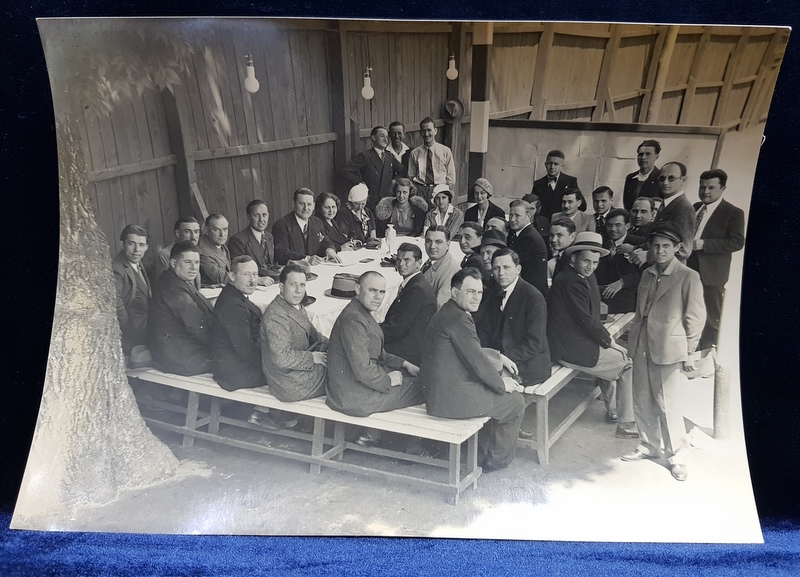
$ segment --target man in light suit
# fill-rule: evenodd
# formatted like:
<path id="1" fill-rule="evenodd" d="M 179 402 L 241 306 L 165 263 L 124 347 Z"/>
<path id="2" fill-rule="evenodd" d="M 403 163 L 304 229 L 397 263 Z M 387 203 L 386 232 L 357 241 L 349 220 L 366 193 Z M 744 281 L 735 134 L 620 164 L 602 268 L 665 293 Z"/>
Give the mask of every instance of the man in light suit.
<path id="1" fill-rule="evenodd" d="M 342 176 L 350 188 L 362 182 L 366 184 L 369 190 L 367 206 L 373 212 L 381 198 L 394 196 L 392 189 L 392 181 L 398 178 L 406 176 L 407 172 L 402 163 L 387 148 L 389 142 L 387 129 L 382 126 L 377 126 L 372 129 L 370 136 L 372 147 L 358 154 L 353 162 L 342 169 Z"/>
<path id="2" fill-rule="evenodd" d="M 559 211 L 562 205 L 561 198 L 566 190 L 578 188 L 578 183 L 575 177 L 562 172 L 565 162 L 565 154 L 559 150 L 551 150 L 546 157 L 545 163 L 546 175 L 534 181 L 531 193 L 522 199 L 531 202 L 527 196 L 536 195 L 541 203 L 541 214 L 549 220 L 553 214 Z M 586 210 L 585 202 L 579 209 Z"/>
<path id="3" fill-rule="evenodd" d="M 458 271 L 452 279 L 451 297 L 433 317 L 425 337 L 426 345 L 420 370 L 420 380 L 426 392 L 426 407 L 429 414 L 440 417 L 458 419 L 487 416 L 492 418 L 482 429 L 479 435 L 479 464 L 486 473 L 507 467 L 514 458 L 517 440 L 525 409 L 525 405 L 520 392 L 515 392 L 516 382 L 510 377 L 503 378 L 498 371 L 503 368 L 516 373 L 516 365 L 505 355 L 499 354 L 501 366 L 496 366 L 482 349 L 471 313 L 478 311 L 483 291 L 481 273 L 476 269 L 469 267 Z"/>
<path id="4" fill-rule="evenodd" d="M 700 275 L 680 262 L 676 256 L 682 240 L 680 227 L 672 222 L 665 222 L 653 227 L 649 239 L 656 263 L 644 272 L 639 286 L 635 316 L 630 329 L 628 344 L 629 355 L 633 360 L 633 397 L 640 442 L 636 449 L 621 456 L 623 462 L 657 458 L 662 454 L 667 459 L 672 476 L 679 481 L 685 480 L 688 474 L 682 454 L 688 443 L 678 389 L 684 376 L 681 372 L 694 370 L 694 354 L 706 319 Z"/>
<path id="5" fill-rule="evenodd" d="M 332 329 L 327 352 L 328 376 L 326 404 L 333 409 L 352 416 L 368 416 L 375 413 L 421 404 L 424 400 L 417 380 L 406 377 L 403 372 L 415 378 L 420 370 L 417 366 L 400 357 L 385 352 L 383 332 L 371 313 L 377 310 L 385 299 L 386 281 L 380 273 L 371 270 L 361 275 L 356 286 L 356 297 L 345 307 L 336 320 Z M 374 438 L 364 440 L 364 444 L 374 444 Z"/>
<path id="6" fill-rule="evenodd" d="M 425 234 L 425 250 L 429 259 L 423 265 L 421 269 L 422 275 L 428 280 L 436 295 L 437 309 L 450 299 L 450 282 L 452 277 L 460 268 L 460 262 L 449 252 L 450 244 L 450 230 L 443 226 L 436 225 L 429 227 Z"/>
<path id="7" fill-rule="evenodd" d="M 623 193 L 623 205 L 625 209 L 630 211 L 637 197 L 662 197 L 658 182 L 658 178 L 660 174 L 659 168 L 655 166 L 661 150 L 661 144 L 655 140 L 644 140 L 637 149 L 637 162 L 640 170 L 626 175 Z"/>
<path id="8" fill-rule="evenodd" d="M 294 210 L 276 221 L 273 228 L 276 249 L 281 249 L 293 254 L 298 254 L 308 258 L 309 264 L 319 264 L 324 258 L 335 262 L 340 262 L 334 245 L 325 233 L 324 225 L 320 219 L 313 214 L 315 203 L 314 193 L 309 188 L 300 188 L 293 194 Z"/>
<path id="9" fill-rule="evenodd" d="M 554 213 L 551 218 L 551 223 L 564 217 L 572 219 L 576 226 L 576 233 L 585 232 L 595 232 L 596 223 L 592 215 L 588 215 L 584 211 L 579 209 L 579 206 L 585 202 L 582 192 L 579 189 L 575 188 L 565 191 L 562 197 L 562 211 Z"/>
<path id="10" fill-rule="evenodd" d="M 508 244 L 519 256 L 522 269 L 521 276 L 524 280 L 535 287 L 541 294 L 546 296 L 548 291 L 547 276 L 547 250 L 544 240 L 539 232 L 535 229 L 530 220 L 532 212 L 530 204 L 523 200 L 517 199 L 510 204 L 509 211 L 509 226 L 513 234 L 509 234 Z"/>
<path id="11" fill-rule="evenodd" d="M 328 339 L 319 333 L 311 323 L 302 304 L 306 291 L 306 273 L 297 263 L 289 263 L 282 270 L 280 276 L 280 293 L 265 310 L 261 327 L 262 359 L 263 371 L 267 378 L 271 392 L 281 401 L 293 402 L 324 395 L 327 376 L 326 370 Z"/>
<path id="12" fill-rule="evenodd" d="M 522 268 L 519 263 L 519 257 L 513 250 L 506 248 L 495 252 L 492 257 L 493 278 L 497 281 L 500 290 L 495 294 L 483 296 L 488 300 L 486 316 L 478 327 L 478 334 L 483 347 L 496 349 L 516 363 L 522 384 L 526 386 L 544 382 L 551 374 L 550 352 L 546 334 L 547 322 L 547 311 L 545 299 L 539 291 L 520 277 Z"/>
<path id="13" fill-rule="evenodd" d="M 205 228 L 205 233 L 198 243 L 200 255 L 200 269 L 201 283 L 203 287 L 225 285 L 229 282 L 229 275 L 231 271 L 231 261 L 229 249 L 226 245 L 228 238 L 229 223 L 223 215 L 213 214 L 206 217 Z"/>
<path id="14" fill-rule="evenodd" d="M 232 236 L 227 243 L 231 259 L 246 255 L 252 257 L 258 265 L 258 284 L 262 286 L 269 286 L 273 284 L 278 275 L 278 269 L 290 259 L 301 259 L 306 258 L 304 254 L 293 252 L 283 247 L 276 247 L 273 235 L 266 230 L 269 222 L 269 211 L 265 201 L 258 199 L 249 202 L 246 208 L 246 213 L 249 223 L 248 227 Z"/>
<path id="15" fill-rule="evenodd" d="M 116 312 L 122 335 L 123 354 L 127 357 L 135 346 L 147 344 L 147 327 L 148 309 L 152 291 L 148 275 L 141 263 L 142 258 L 148 249 L 149 233 L 144 229 L 136 225 L 126 225 L 120 236 L 122 249 L 112 262 L 112 270 L 114 278 L 116 295 Z"/>
<path id="16" fill-rule="evenodd" d="M 381 325 L 384 334 L 386 351 L 401 357 L 418 366 L 421 360 L 421 353 L 425 346 L 424 337 L 430 320 L 437 309 L 436 302 L 436 294 L 429 282 L 421 273 L 422 255 L 420 248 L 413 243 L 404 243 L 397 249 L 396 270 L 403 279 L 398 290 L 397 296 L 389 308 Z"/>
<path id="17" fill-rule="evenodd" d="M 707 314 L 707 319 L 698 349 L 705 349 L 717 344 L 724 293 L 724 289 L 729 277 L 732 253 L 742 249 L 745 241 L 744 232 L 744 212 L 722 198 L 727 182 L 727 174 L 719 169 L 702 172 L 698 191 L 700 202 L 694 204 L 696 215 L 696 227 L 693 250 L 686 264 L 700 274 Z"/>

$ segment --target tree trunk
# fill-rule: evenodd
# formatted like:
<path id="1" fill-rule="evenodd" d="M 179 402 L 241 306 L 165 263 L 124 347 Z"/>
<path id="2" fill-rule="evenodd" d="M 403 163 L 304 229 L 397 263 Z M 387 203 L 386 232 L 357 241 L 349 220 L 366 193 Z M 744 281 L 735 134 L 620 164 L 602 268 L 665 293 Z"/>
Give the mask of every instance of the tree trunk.
<path id="1" fill-rule="evenodd" d="M 120 333 L 115 312 L 115 293 L 106 240 L 96 220 L 88 189 L 86 167 L 78 141 L 77 125 L 67 116 L 57 123 L 60 185 L 60 254 L 56 300 L 49 355 L 42 399 L 31 450 L 11 526 L 15 528 L 42 529 L 69 528 L 69 520 L 78 507 L 109 502 L 126 490 L 143 488 L 159 482 L 175 473 L 179 462 L 169 449 L 154 436 L 142 419 L 125 374 Z"/>

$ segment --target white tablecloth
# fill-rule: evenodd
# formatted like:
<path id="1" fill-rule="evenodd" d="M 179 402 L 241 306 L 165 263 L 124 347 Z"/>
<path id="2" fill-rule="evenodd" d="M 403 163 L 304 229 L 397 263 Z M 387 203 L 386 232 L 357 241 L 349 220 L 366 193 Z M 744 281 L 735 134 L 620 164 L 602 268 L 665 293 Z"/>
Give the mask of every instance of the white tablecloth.
<path id="1" fill-rule="evenodd" d="M 350 300 L 341 298 L 325 296 L 325 291 L 331 288 L 334 275 L 343 272 L 359 275 L 370 270 L 379 271 L 387 280 L 387 293 L 382 305 L 373 315 L 378 322 L 382 322 L 389 307 L 395 298 L 402 278 L 393 268 L 380 266 L 381 259 L 389 254 L 386 249 L 372 250 L 362 248 L 356 251 L 345 251 L 338 253 L 343 264 L 321 264 L 312 267 L 312 271 L 319 276 L 306 284 L 307 294 L 316 298 L 316 302 L 305 308 L 313 325 L 325 336 L 329 336 L 335 320 Z M 250 298 L 263 312 L 279 292 L 278 282 L 269 287 L 258 287 Z M 423 261 L 427 260 L 424 249 L 424 242 L 423 238 L 397 237 L 396 246 L 404 242 L 412 242 L 421 248 L 423 255 Z M 203 288 L 200 292 L 214 303 L 222 289 Z M 454 258 L 460 260 L 464 257 L 457 243 L 452 242 L 450 251 Z M 370 258 L 370 262 L 359 262 Z"/>

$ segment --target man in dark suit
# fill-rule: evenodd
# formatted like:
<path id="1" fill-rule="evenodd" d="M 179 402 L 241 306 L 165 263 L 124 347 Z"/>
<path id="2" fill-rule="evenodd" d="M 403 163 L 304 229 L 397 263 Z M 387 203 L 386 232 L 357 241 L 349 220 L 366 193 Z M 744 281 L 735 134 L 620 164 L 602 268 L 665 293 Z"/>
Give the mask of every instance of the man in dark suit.
<path id="1" fill-rule="evenodd" d="M 637 149 L 637 162 L 639 166 L 639 170 L 626 176 L 623 193 L 623 207 L 630 211 L 636 198 L 641 197 L 661 197 L 662 195 L 658 182 L 660 171 L 655 165 L 661 150 L 661 144 L 655 140 L 644 140 Z"/>
<path id="2" fill-rule="evenodd" d="M 631 224 L 629 231 L 630 234 L 646 239 L 652 226 L 652 222 L 657 212 L 654 199 L 650 197 L 640 197 L 635 200 L 631 209 L 630 208 Z"/>
<path id="3" fill-rule="evenodd" d="M 701 201 L 694 204 L 696 215 L 696 226 L 693 250 L 687 261 L 688 266 L 699 273 L 703 286 L 703 292 L 707 315 L 706 323 L 699 345 L 700 350 L 710 347 L 718 342 L 720 320 L 724 296 L 724 289 L 729 277 L 732 253 L 742 249 L 745 241 L 744 230 L 744 212 L 722 198 L 727 184 L 727 175 L 723 170 L 715 169 L 701 173 L 698 194 Z"/>
<path id="4" fill-rule="evenodd" d="M 521 275 L 524 280 L 538 289 L 545 296 L 548 290 L 547 279 L 547 250 L 542 236 L 532 225 L 530 221 L 530 205 L 525 201 L 519 199 L 512 202 L 509 209 L 509 226 L 515 234 L 513 244 L 509 243 L 509 248 L 513 248 L 519 256 L 522 271 Z"/>
<path id="5" fill-rule="evenodd" d="M 603 247 L 600 234 L 592 232 L 583 232 L 577 235 L 575 243 L 565 250 L 570 259 L 569 265 L 554 278 L 552 287 L 547 299 L 547 335 L 551 352 L 552 360 L 595 377 L 609 385 L 603 390 L 608 422 L 618 421 L 617 437 L 632 437 L 637 435 L 634 425 L 631 372 L 632 363 L 623 347 L 615 342 L 600 320 L 600 292 L 594 273 L 600 258 L 610 252 Z"/>
<path id="6" fill-rule="evenodd" d="M 609 313 L 618 313 L 633 312 L 635 308 L 637 290 L 641 274 L 639 267 L 629 261 L 626 256 L 632 248 L 644 244 L 646 239 L 632 235 L 628 233 L 630 214 L 624 208 L 615 208 L 608 212 L 605 221 L 605 227 L 608 239 L 604 245 L 610 251 L 608 255 L 601 257 L 595 274 L 601 293 L 601 300 L 607 304 Z"/>
<path id="7" fill-rule="evenodd" d="M 148 248 L 149 233 L 138 225 L 126 225 L 120 236 L 122 248 L 112 263 L 112 270 L 114 278 L 116 295 L 116 312 L 122 335 L 122 344 L 124 355 L 128 357 L 135 346 L 147 344 L 147 323 L 149 302 L 152 294 L 150 281 L 141 261 Z"/>
<path id="8" fill-rule="evenodd" d="M 684 164 L 677 162 L 669 162 L 662 166 L 658 180 L 664 202 L 664 206 L 658 211 L 653 221 L 653 228 L 662 223 L 671 222 L 680 229 L 682 238 L 686 239 L 686 242 L 681 243 L 677 257 L 680 261 L 685 263 L 692 251 L 696 217 L 695 211 L 684 192 L 687 171 Z M 631 256 L 632 262 L 640 266 L 646 263 L 653 264 L 652 256 L 642 249 L 636 249 Z"/>
<path id="9" fill-rule="evenodd" d="M 361 275 L 356 286 L 356 295 L 338 316 L 331 331 L 327 355 L 328 376 L 326 404 L 333 409 L 352 416 L 367 416 L 371 414 L 421 404 L 424 399 L 417 380 L 404 377 L 403 371 L 415 378 L 420 370 L 417 366 L 398 356 L 385 352 L 383 331 L 371 313 L 377 310 L 385 298 L 386 281 L 380 273 L 370 271 Z M 364 444 L 374 444 L 374 437 L 364 441 Z"/>
<path id="10" fill-rule="evenodd" d="M 319 264 L 323 258 L 336 262 L 340 262 L 334 245 L 325 233 L 324 225 L 320 219 L 313 214 L 315 202 L 314 194 L 309 188 L 301 188 L 296 190 L 293 197 L 294 207 L 292 212 L 277 220 L 273 226 L 273 231 L 276 249 L 280 249 L 292 254 L 299 254 L 303 258 L 308 257 L 309 264 Z"/>
<path id="11" fill-rule="evenodd" d="M 231 270 L 231 262 L 230 253 L 226 243 L 228 236 L 229 225 L 227 219 L 221 214 L 211 214 L 206 219 L 205 233 L 198 243 L 200 258 L 200 269 L 201 283 L 203 287 L 223 285 L 228 283 Z"/>
<path id="12" fill-rule="evenodd" d="M 403 123 L 399 121 L 393 121 L 388 128 L 389 145 L 386 149 L 403 167 L 407 173 L 409 164 L 411 149 L 404 141 L 405 129 Z"/>
<path id="13" fill-rule="evenodd" d="M 275 246 L 273 235 L 266 230 L 269 222 L 269 211 L 265 201 L 256 198 L 247 205 L 246 210 L 249 226 L 231 237 L 228 242 L 228 247 L 231 259 L 241 256 L 249 256 L 253 258 L 258 266 L 259 279 L 258 284 L 262 286 L 269 286 L 273 284 L 278 275 L 278 269 L 290 259 L 301 259 L 306 258 L 304 254 L 293 252 L 284 247 Z"/>
<path id="14" fill-rule="evenodd" d="M 561 210 L 561 198 L 565 190 L 578 187 L 578 183 L 576 178 L 561 171 L 565 164 L 565 154 L 559 150 L 551 150 L 546 157 L 545 164 L 546 174 L 542 178 L 535 180 L 530 194 L 535 195 L 540 199 L 542 207 L 541 214 L 549 220 L 553 214 Z M 586 206 L 584 202 L 579 210 L 585 210 Z M 527 197 L 522 199 L 528 201 Z"/>
<path id="15" fill-rule="evenodd" d="M 160 370 L 183 375 L 193 375 L 209 372 L 212 367 L 211 337 L 212 305 L 197 289 L 194 282 L 199 273 L 199 249 L 189 240 L 174 243 L 170 257 L 170 269 L 162 274 L 155 286 L 148 313 L 148 345 L 152 355 L 154 366 Z"/>
<path id="16" fill-rule="evenodd" d="M 426 408 L 430 415 L 455 419 L 487 416 L 492 418 L 479 433 L 479 463 L 486 473 L 507 467 L 514 458 L 517 440 L 525 409 L 525 405 L 520 392 L 515 392 L 516 382 L 510 377 L 502 378 L 498 369 L 505 368 L 516 373 L 516 366 L 507 356 L 499 354 L 502 367 L 495 366 L 482 349 L 471 313 L 476 312 L 480 304 L 483 288 L 480 272 L 470 266 L 454 274 L 451 285 L 451 297 L 433 317 L 425 337 L 426 346 L 420 370 L 420 379 L 426 392 Z"/>
<path id="17" fill-rule="evenodd" d="M 175 242 L 163 248 L 157 251 L 153 269 L 152 282 L 154 287 L 162 273 L 170 269 L 170 257 L 171 251 L 175 243 L 179 241 L 190 241 L 197 246 L 201 236 L 201 228 L 196 218 L 189 216 L 182 216 L 176 222 L 174 226 L 174 234 Z M 199 273 L 194 281 L 198 289 L 201 287 L 201 281 Z"/>
<path id="18" fill-rule="evenodd" d="M 437 309 L 436 294 L 430 283 L 420 272 L 422 264 L 422 251 L 416 244 L 404 243 L 397 249 L 396 270 L 403 279 L 398 290 L 397 296 L 389 308 L 381 325 L 384 335 L 386 351 L 403 358 L 418 366 L 421 361 L 421 352 L 425 345 L 424 336 L 430 320 Z"/>
<path id="19" fill-rule="evenodd" d="M 394 155 L 386 150 L 389 143 L 388 132 L 383 126 L 377 126 L 372 129 L 370 136 L 372 147 L 359 153 L 353 162 L 342 169 L 342 176 L 350 187 L 354 186 L 362 182 L 366 184 L 369 189 L 367 208 L 374 212 L 378 202 L 381 198 L 394 196 L 392 189 L 392 181 L 397 178 L 407 176 L 407 170 Z"/>
<path id="20" fill-rule="evenodd" d="M 600 186 L 592 192 L 592 198 L 594 213 L 593 217 L 595 220 L 595 231 L 601 234 L 604 244 L 607 244 L 609 240 L 606 230 L 605 224 L 608 214 L 612 208 L 612 204 L 614 193 L 612 189 L 606 186 Z"/>
<path id="21" fill-rule="evenodd" d="M 484 178 L 477 178 L 473 186 L 473 193 L 476 204 L 467 210 L 464 217 L 464 222 L 475 222 L 485 229 L 485 224 L 492 218 L 497 217 L 505 220 L 505 212 L 499 207 L 489 200 L 493 193 L 493 188 L 490 182 Z"/>
<path id="22" fill-rule="evenodd" d="M 550 352 L 546 335 L 547 319 L 547 311 L 545 299 L 539 291 L 520 277 L 521 268 L 518 255 L 512 250 L 507 248 L 496 251 L 492 256 L 493 276 L 501 289 L 493 295 L 483 295 L 489 302 L 486 317 L 478 328 L 478 333 L 481 343 L 484 347 L 496 349 L 516 363 L 523 386 L 528 386 L 544 382 L 551 374 Z"/>

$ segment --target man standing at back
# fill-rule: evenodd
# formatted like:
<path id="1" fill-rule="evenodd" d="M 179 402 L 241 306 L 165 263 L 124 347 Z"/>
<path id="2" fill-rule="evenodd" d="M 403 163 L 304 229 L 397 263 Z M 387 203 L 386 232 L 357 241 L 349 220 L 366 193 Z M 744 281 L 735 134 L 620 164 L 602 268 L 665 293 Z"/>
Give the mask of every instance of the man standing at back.
<path id="1" fill-rule="evenodd" d="M 449 252 L 450 244 L 450 233 L 448 228 L 438 225 L 429 227 L 425 234 L 425 250 L 429 258 L 421 268 L 422 275 L 428 280 L 436 295 L 437 308 L 441 307 L 450 297 L 450 281 L 452 277 L 460 268 L 460 262 Z"/>
<path id="2" fill-rule="evenodd" d="M 365 151 L 359 152 L 354 161 L 342 170 L 342 175 L 348 186 L 352 187 L 362 182 L 367 185 L 369 192 L 366 207 L 373 211 L 381 198 L 394 196 L 392 190 L 392 183 L 396 178 L 405 177 L 407 172 L 400 161 L 392 154 L 386 150 L 389 143 L 388 132 L 383 126 L 377 126 L 372 129 L 370 136 L 372 147 Z"/>
<path id="3" fill-rule="evenodd" d="M 188 216 L 183 216 L 176 221 L 174 228 L 174 232 L 175 242 L 157 251 L 154 267 L 153 282 L 154 287 L 162 273 L 170 269 L 170 259 L 171 251 L 175 243 L 181 241 L 189 241 L 195 245 L 200 241 L 201 231 L 200 225 L 194 217 Z M 201 288 L 201 279 L 199 273 L 194 281 L 197 288 Z"/>
<path id="4" fill-rule="evenodd" d="M 405 128 L 402 122 L 398 121 L 394 121 L 388 126 L 389 145 L 386 149 L 403 167 L 407 174 L 409 164 L 411 151 L 408 145 L 404 142 Z"/>
<path id="5" fill-rule="evenodd" d="M 545 163 L 546 175 L 534 181 L 530 195 L 536 195 L 541 201 L 541 214 L 549 220 L 554 213 L 561 210 L 561 197 L 566 190 L 573 188 L 578 188 L 578 183 L 575 177 L 562 172 L 562 169 L 565 165 L 565 154 L 559 150 L 552 150 L 546 155 Z M 528 202 L 528 198 L 523 197 Z"/>
<path id="6" fill-rule="evenodd" d="M 135 346 L 147 344 L 147 323 L 149 302 L 152 294 L 150 281 L 141 261 L 148 248 L 149 235 L 145 229 L 136 225 L 126 225 L 120 236 L 122 248 L 112 263 L 116 294 L 116 312 L 122 335 L 123 354 L 128 357 Z"/>
<path id="7" fill-rule="evenodd" d="M 433 119 L 427 117 L 420 122 L 420 130 L 423 141 L 422 145 L 412 150 L 409 163 L 408 174 L 417 188 L 417 193 L 426 199 L 432 198 L 433 189 L 435 185 L 446 184 L 451 187 L 455 187 L 455 162 L 450 148 L 437 142 L 435 138 L 437 131 Z"/>
<path id="8" fill-rule="evenodd" d="M 326 235 L 322 221 L 313 214 L 315 203 L 314 193 L 309 188 L 300 188 L 293 194 L 293 211 L 276 221 L 273 227 L 276 248 L 286 251 L 291 254 L 299 254 L 303 258 L 308 257 L 309 264 L 319 264 L 324 257 L 335 262 L 340 262 L 334 245 Z"/>
<path id="9" fill-rule="evenodd" d="M 694 239 L 694 248 L 686 264 L 700 274 L 707 314 L 706 324 L 699 345 L 699 349 L 706 349 L 718 343 L 720 321 L 725 287 L 729 277 L 732 253 L 742 249 L 745 241 L 744 232 L 744 212 L 722 198 L 727 184 L 727 174 L 719 169 L 702 172 L 698 191 L 700 202 L 694 204 L 696 215 L 696 229 Z"/>
<path id="10" fill-rule="evenodd" d="M 480 272 L 469 266 L 455 274 L 452 280 L 451 297 L 433 317 L 425 337 L 426 345 L 420 370 L 420 381 L 426 393 L 426 407 L 429 414 L 440 417 L 458 419 L 488 416 L 492 418 L 479 433 L 479 464 L 486 473 L 507 467 L 515 457 L 516 443 L 524 414 L 525 405 L 520 392 L 515 392 L 516 382 L 510 377 L 503 378 L 498 371 L 503 368 L 516 373 L 516 366 L 508 357 L 499 354 L 501 366 L 493 366 L 493 362 L 482 349 L 471 313 L 477 312 L 481 301 L 483 286 Z"/>
<path id="11" fill-rule="evenodd" d="M 203 287 L 225 285 L 229 282 L 229 275 L 231 271 L 231 261 L 229 249 L 226 245 L 228 238 L 229 225 L 227 219 L 218 213 L 207 216 L 205 233 L 200 240 L 198 244 L 200 255 L 200 269 L 201 283 Z"/>
<path id="12" fill-rule="evenodd" d="M 636 198 L 641 197 L 662 197 L 658 182 L 658 178 L 660 174 L 659 168 L 655 166 L 661 150 L 661 144 L 655 140 L 644 140 L 637 149 L 637 162 L 640 170 L 626 175 L 623 193 L 623 204 L 625 209 L 630 211 Z"/>
<path id="13" fill-rule="evenodd" d="M 514 234 L 513 244 L 511 244 L 511 237 L 509 237 L 509 245 L 519 256 L 520 264 L 522 268 L 521 277 L 527 282 L 537 288 L 542 295 L 547 295 L 548 290 L 547 279 L 547 250 L 542 236 L 532 225 L 530 221 L 530 205 L 525 201 L 517 199 L 510 204 L 509 213 L 509 226 Z"/>

